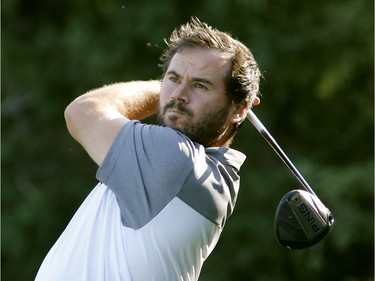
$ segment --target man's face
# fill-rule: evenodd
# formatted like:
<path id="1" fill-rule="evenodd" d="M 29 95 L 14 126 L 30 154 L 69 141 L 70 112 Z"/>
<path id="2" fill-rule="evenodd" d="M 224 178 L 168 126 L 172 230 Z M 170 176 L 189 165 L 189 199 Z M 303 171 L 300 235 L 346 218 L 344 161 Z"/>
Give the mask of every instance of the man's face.
<path id="1" fill-rule="evenodd" d="M 224 77 L 230 71 L 231 63 L 229 59 L 224 57 L 218 50 L 187 47 L 180 52 L 175 54 L 171 61 L 161 84 L 160 102 L 159 106 L 158 119 L 159 123 L 177 130 L 183 133 L 194 141 L 206 146 L 218 146 L 223 145 L 226 141 L 226 135 L 231 127 L 232 120 L 231 119 L 234 106 L 229 102 L 225 92 Z"/>

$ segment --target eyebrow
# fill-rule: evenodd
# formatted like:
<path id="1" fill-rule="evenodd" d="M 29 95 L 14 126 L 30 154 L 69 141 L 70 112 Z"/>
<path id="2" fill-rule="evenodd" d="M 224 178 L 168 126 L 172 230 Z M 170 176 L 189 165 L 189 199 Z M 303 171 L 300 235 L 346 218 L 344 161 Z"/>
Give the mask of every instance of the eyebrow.
<path id="1" fill-rule="evenodd" d="M 213 84 L 210 80 L 203 78 L 195 77 L 194 76 L 192 80 L 198 82 L 205 83 L 210 85 L 214 85 Z M 170 70 L 167 72 L 167 76 L 169 74 L 173 75 L 177 77 L 181 77 L 180 73 L 179 75 L 175 70 Z"/>

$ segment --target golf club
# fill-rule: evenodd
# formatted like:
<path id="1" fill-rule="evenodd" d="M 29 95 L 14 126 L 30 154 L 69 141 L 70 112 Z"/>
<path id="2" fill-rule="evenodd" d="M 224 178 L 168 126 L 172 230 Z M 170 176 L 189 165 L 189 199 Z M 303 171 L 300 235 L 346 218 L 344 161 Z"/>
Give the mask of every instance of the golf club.
<path id="1" fill-rule="evenodd" d="M 322 240 L 330 230 L 334 222 L 334 218 L 331 212 L 324 205 L 317 196 L 313 190 L 290 160 L 268 131 L 253 112 L 250 108 L 247 113 L 247 117 L 257 130 L 268 143 L 287 166 L 301 184 L 305 190 L 301 190 L 297 189 L 290 191 L 283 197 L 278 206 L 275 217 L 275 223 L 274 223 L 276 239 L 280 246 L 291 250 L 298 249 L 303 249 L 311 246 Z"/>

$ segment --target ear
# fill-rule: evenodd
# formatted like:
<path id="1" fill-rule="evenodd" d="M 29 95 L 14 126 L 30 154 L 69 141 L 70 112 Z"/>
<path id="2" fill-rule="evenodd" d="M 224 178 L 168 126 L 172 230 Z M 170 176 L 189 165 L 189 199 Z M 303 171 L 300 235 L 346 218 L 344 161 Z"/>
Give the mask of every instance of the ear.
<path id="1" fill-rule="evenodd" d="M 252 102 L 252 105 L 253 107 L 259 105 L 260 104 L 260 100 L 259 97 L 255 97 Z"/>
<path id="2" fill-rule="evenodd" d="M 234 124 L 239 124 L 246 118 L 248 107 L 246 102 L 235 105 L 234 106 L 234 110 L 232 116 L 231 122 Z M 259 97 L 255 97 L 252 102 L 252 107 L 256 106 L 260 104 L 260 100 Z"/>
<path id="3" fill-rule="evenodd" d="M 246 117 L 247 111 L 247 104 L 245 103 L 239 103 L 241 104 L 237 104 L 233 105 L 233 112 L 231 116 L 231 123 L 234 124 L 238 124 L 242 122 Z"/>

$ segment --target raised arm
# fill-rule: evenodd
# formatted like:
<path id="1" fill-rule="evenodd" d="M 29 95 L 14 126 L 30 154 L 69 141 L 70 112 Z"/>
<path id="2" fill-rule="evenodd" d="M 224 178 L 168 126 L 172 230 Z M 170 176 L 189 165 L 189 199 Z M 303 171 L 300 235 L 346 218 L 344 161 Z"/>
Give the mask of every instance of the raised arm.
<path id="1" fill-rule="evenodd" d="M 158 105 L 160 89 L 160 81 L 132 81 L 134 82 L 118 83 L 103 87 L 89 92 L 79 97 L 69 104 L 64 113 L 67 126 L 70 134 L 76 140 L 82 145 L 92 159 L 100 166 L 120 129 L 130 120 L 140 120 L 156 113 Z"/>

